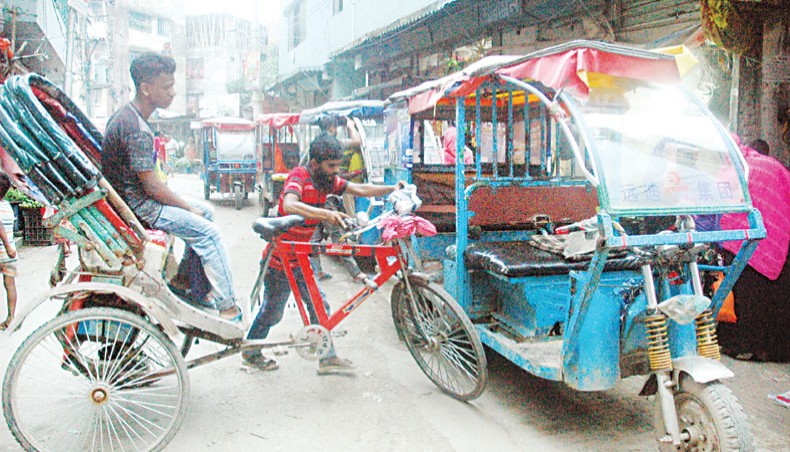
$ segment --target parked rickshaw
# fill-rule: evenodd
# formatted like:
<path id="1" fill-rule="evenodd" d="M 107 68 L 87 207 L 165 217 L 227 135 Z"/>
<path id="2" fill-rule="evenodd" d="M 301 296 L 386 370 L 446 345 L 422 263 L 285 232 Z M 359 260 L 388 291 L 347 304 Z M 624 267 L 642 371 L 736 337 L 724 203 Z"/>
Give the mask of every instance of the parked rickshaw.
<path id="1" fill-rule="evenodd" d="M 267 216 L 277 204 L 286 179 L 289 172 L 299 164 L 300 156 L 300 149 L 295 128 L 299 121 L 299 113 L 274 113 L 259 115 L 255 121 L 257 129 L 256 136 L 257 177 L 259 193 L 259 205 L 262 216 Z"/>
<path id="2" fill-rule="evenodd" d="M 721 363 L 713 319 L 765 232 L 759 212 L 752 207 L 746 183 L 749 170 L 728 132 L 700 102 L 679 86 L 688 55 L 679 48 L 668 54 L 593 42 L 577 41 L 523 56 L 491 56 L 479 61 L 462 71 L 391 96 L 388 142 L 402 153 L 413 152 L 412 168 L 397 168 L 393 177 L 411 179 L 424 203 L 417 213 L 434 221 L 441 234 L 416 240 L 422 259 L 439 259 L 443 265 L 443 287 L 457 300 L 476 327 L 482 343 L 535 376 L 562 382 L 580 391 L 611 389 L 622 377 L 648 375 L 640 396 L 655 395 L 657 439 L 660 449 L 750 450 L 753 446 L 745 414 L 733 394 L 721 382 L 734 374 Z M 422 131 L 424 122 L 455 121 L 458 136 L 455 165 L 426 164 Z M 741 250 L 726 270 L 726 278 L 711 300 L 704 292 L 699 271 L 712 243 L 729 240 L 742 241 Z M 749 215 L 749 230 L 697 231 L 694 216 L 740 211 Z M 464 145 L 473 148 L 474 164 L 463 165 Z"/>
<path id="3" fill-rule="evenodd" d="M 236 210 L 240 210 L 251 192 L 255 190 L 256 169 L 255 148 L 255 125 L 252 121 L 230 117 L 220 117 L 203 120 L 200 136 L 200 145 L 203 151 L 203 166 L 204 196 L 206 200 L 210 199 L 211 193 L 215 192 L 233 200 Z"/>
<path id="4" fill-rule="evenodd" d="M 310 294 L 319 291 L 308 259 L 312 253 L 373 255 L 381 267 L 370 283 L 351 294 L 331 317 L 324 309 L 320 296 L 311 296 L 320 324 L 308 325 L 285 341 L 246 340 L 243 324 L 220 318 L 216 310 L 199 308 L 175 295 L 167 284 L 177 271 L 173 236 L 144 227 L 99 171 L 102 136 L 84 115 L 57 86 L 35 74 L 8 78 L 0 88 L 0 144 L 58 213 L 46 219 L 46 225 L 75 244 L 78 259 L 68 259 L 66 269 L 50 281 L 55 287 L 26 303 L 7 330 L 16 332 L 32 311 L 45 305 L 57 314 L 34 330 L 13 354 L 2 383 L 2 410 L 9 429 L 24 451 L 116 451 L 162 450 L 176 434 L 186 414 L 189 395 L 188 369 L 253 349 L 287 347 L 295 349 L 301 357 L 317 360 L 328 355 L 334 337 L 329 332 L 391 278 L 396 278 L 394 294 L 401 309 L 398 319 L 409 350 L 425 374 L 442 391 L 463 401 L 478 397 L 486 384 L 485 355 L 471 325 L 449 295 L 410 265 L 412 232 L 396 225 L 415 221 L 411 214 L 419 202 L 413 190 L 401 190 L 390 196 L 399 196 L 395 211 L 386 212 L 366 226 L 356 224 L 347 234 L 356 235 L 387 222 L 395 232 L 389 244 L 373 246 L 339 244 L 332 247 L 283 241 L 282 233 L 304 221 L 302 217 L 258 218 L 252 228 L 263 240 L 260 274 L 250 299 L 259 303 L 264 275 L 274 248 L 293 250 L 303 268 Z M 222 345 L 218 350 L 186 360 L 196 338 Z M 303 294 L 294 286 L 298 307 L 306 320 Z"/>

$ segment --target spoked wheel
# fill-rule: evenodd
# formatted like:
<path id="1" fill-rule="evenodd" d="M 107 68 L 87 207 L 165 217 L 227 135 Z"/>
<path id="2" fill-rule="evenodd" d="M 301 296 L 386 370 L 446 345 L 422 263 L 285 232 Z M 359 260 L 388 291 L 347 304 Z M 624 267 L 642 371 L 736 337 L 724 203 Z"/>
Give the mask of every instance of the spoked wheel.
<path id="1" fill-rule="evenodd" d="M 403 281 L 399 282 L 393 290 L 393 309 L 396 327 L 405 340 L 407 347 L 419 366 L 429 379 L 443 391 L 460 400 L 467 401 L 478 397 L 484 390 L 487 380 L 487 370 L 484 350 L 472 324 L 458 305 L 447 292 L 437 285 L 411 275 L 409 281 L 415 297 L 416 312 L 412 312 L 408 298 L 409 292 Z M 423 337 L 422 330 L 427 337 Z"/>
<path id="2" fill-rule="evenodd" d="M 753 440 L 745 414 L 741 406 L 728 387 L 717 381 L 705 384 L 696 383 L 689 376 L 681 379 L 679 390 L 674 394 L 680 433 L 688 438 L 681 445 L 681 450 L 726 452 L 735 451 L 753 451 Z M 656 425 L 661 426 L 657 433 L 664 437 L 663 420 L 660 413 L 660 409 L 656 409 L 658 419 Z M 661 443 L 661 451 L 675 450 L 671 444 Z"/>
<path id="3" fill-rule="evenodd" d="M 4 379 L 2 398 L 4 415 L 11 432 L 25 450 L 89 451 L 118 450 L 161 450 L 175 435 L 184 417 L 189 391 L 187 369 L 179 351 L 171 341 L 151 323 L 141 317 L 122 310 L 109 308 L 88 308 L 61 315 L 43 325 L 27 338 L 13 356 Z"/>
<path id="4" fill-rule="evenodd" d="M 234 185 L 233 189 L 234 197 L 235 209 L 237 210 L 241 210 L 243 203 L 244 199 L 241 186 L 237 184 L 238 185 Z"/>

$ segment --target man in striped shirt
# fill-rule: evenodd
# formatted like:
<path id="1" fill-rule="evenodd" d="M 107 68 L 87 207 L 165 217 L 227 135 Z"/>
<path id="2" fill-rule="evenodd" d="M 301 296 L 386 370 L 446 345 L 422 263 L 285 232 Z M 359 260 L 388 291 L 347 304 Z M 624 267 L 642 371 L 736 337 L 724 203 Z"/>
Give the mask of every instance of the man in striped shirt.
<path id="1" fill-rule="evenodd" d="M 343 155 L 341 143 L 333 135 L 321 134 L 310 145 L 310 159 L 305 167 L 297 167 L 288 175 L 279 201 L 278 216 L 296 214 L 305 218 L 306 222 L 291 229 L 282 236 L 285 241 L 309 242 L 317 226 L 322 221 L 341 226 L 350 218 L 346 213 L 325 208 L 326 199 L 329 194 L 341 196 L 345 193 L 367 197 L 387 195 L 404 186 L 402 181 L 395 185 L 385 186 L 350 182 L 338 176 Z M 294 255 L 282 255 L 275 251 L 270 262 L 264 283 L 264 302 L 248 333 L 247 339 L 262 339 L 268 336 L 270 329 L 282 319 L 286 303 L 291 291 L 284 268 L 285 264 L 291 267 L 313 324 L 318 323 L 301 270 Z M 263 370 L 275 370 L 278 366 L 276 362 L 256 351 L 244 351 L 242 358 L 245 367 Z M 337 357 L 333 347 L 328 356 L 319 361 L 319 375 L 336 370 L 348 370 L 353 368 L 351 361 Z M 325 308 L 329 311 L 325 296 L 321 293 Z"/>

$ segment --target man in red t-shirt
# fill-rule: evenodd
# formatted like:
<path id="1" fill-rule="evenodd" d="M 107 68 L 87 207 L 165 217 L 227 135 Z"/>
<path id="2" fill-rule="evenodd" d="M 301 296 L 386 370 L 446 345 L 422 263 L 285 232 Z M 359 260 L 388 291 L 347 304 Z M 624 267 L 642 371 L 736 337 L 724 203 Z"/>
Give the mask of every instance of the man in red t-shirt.
<path id="1" fill-rule="evenodd" d="M 310 144 L 310 159 L 306 167 L 297 167 L 288 175 L 279 201 L 278 216 L 294 214 L 304 217 L 306 222 L 289 230 L 282 236 L 285 241 L 309 242 L 315 229 L 321 221 L 339 225 L 349 218 L 345 213 L 324 208 L 328 194 L 341 195 L 348 193 L 358 196 L 384 196 L 403 186 L 402 182 L 389 186 L 353 183 L 342 179 L 338 175 L 343 154 L 340 142 L 333 136 L 322 134 Z M 318 323 L 303 276 L 294 256 L 283 256 L 275 252 L 271 260 L 264 282 L 264 301 L 247 335 L 247 339 L 262 339 L 267 337 L 270 329 L 282 319 L 286 303 L 291 292 L 283 265 L 291 267 L 310 316 L 311 323 Z M 242 352 L 243 366 L 262 370 L 275 370 L 278 366 L 275 361 L 256 350 Z M 350 361 L 336 356 L 333 347 L 328 356 L 319 361 L 319 375 L 336 370 L 346 370 L 354 368 Z M 326 298 L 322 293 L 325 308 L 329 311 Z"/>

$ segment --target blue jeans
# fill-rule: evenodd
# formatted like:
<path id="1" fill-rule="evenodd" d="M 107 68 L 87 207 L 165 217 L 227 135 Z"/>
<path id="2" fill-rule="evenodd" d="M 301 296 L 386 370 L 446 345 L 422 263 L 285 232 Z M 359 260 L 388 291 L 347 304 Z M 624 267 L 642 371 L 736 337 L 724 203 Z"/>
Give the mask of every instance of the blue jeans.
<path id="1" fill-rule="evenodd" d="M 264 280 L 264 294 L 263 303 L 247 334 L 247 340 L 263 339 L 267 337 L 271 328 L 282 320 L 287 301 L 292 291 L 289 285 L 287 276 L 284 270 L 269 267 Z M 296 267 L 293 271 L 299 292 L 302 296 L 311 324 L 318 324 L 319 322 L 308 291 L 307 284 L 300 268 Z M 329 315 L 330 309 L 325 294 L 319 287 L 325 310 Z M 255 351 L 245 351 L 243 356 L 251 356 L 259 352 Z M 334 345 L 332 347 L 327 358 L 335 355 Z"/>
<path id="2" fill-rule="evenodd" d="M 186 250 L 179 269 L 179 273 L 186 271 L 191 275 L 195 274 L 194 269 L 202 267 L 211 286 L 211 291 L 207 298 L 214 308 L 221 311 L 232 308 L 236 303 L 227 247 L 219 229 L 213 222 L 213 209 L 205 203 L 190 200 L 189 203 L 203 212 L 204 218 L 181 208 L 164 205 L 158 218 L 152 226 L 182 239 L 186 245 Z"/>

